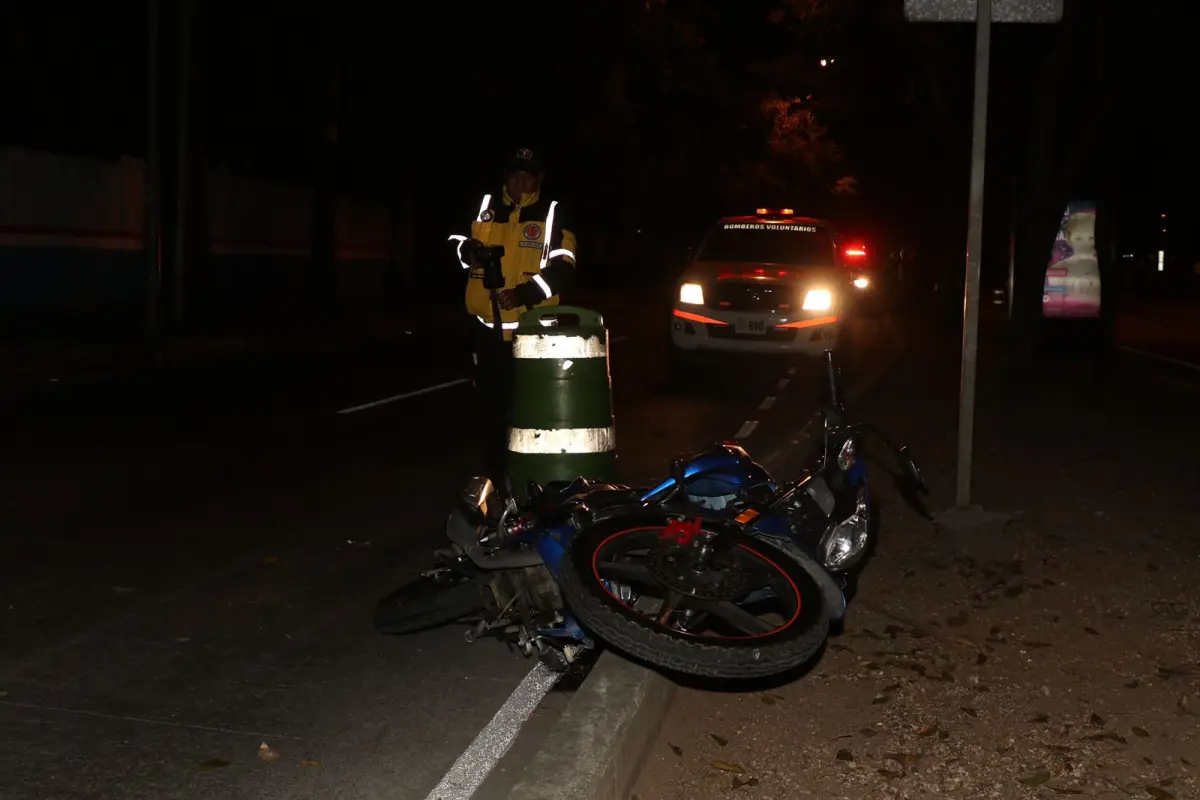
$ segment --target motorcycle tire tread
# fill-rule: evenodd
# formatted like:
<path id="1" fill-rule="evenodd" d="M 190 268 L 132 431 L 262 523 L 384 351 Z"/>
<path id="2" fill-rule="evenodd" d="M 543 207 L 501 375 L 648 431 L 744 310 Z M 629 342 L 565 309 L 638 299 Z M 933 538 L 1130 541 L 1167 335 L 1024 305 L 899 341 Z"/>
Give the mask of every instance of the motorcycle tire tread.
<path id="1" fill-rule="evenodd" d="M 561 588 L 571 610 L 584 625 L 614 648 L 656 666 L 682 673 L 708 678 L 744 680 L 769 677 L 799 668 L 820 651 L 828 635 L 830 625 L 823 596 L 815 581 L 785 553 L 760 539 L 736 535 L 785 566 L 788 576 L 800 586 L 803 605 L 795 634 L 757 647 L 709 644 L 700 637 L 689 638 L 657 632 L 614 607 L 616 601 L 596 582 L 590 579 L 592 551 L 613 529 L 660 522 L 667 517 L 656 515 L 638 520 L 627 518 L 610 520 L 574 536 L 559 576 Z"/>
<path id="2" fill-rule="evenodd" d="M 374 614 L 374 628 L 381 633 L 396 635 L 420 632 L 478 615 L 488 607 L 489 588 L 477 581 L 472 580 L 457 585 L 445 587 L 436 592 L 406 603 L 389 602 L 403 591 L 404 587 L 380 601 Z"/>

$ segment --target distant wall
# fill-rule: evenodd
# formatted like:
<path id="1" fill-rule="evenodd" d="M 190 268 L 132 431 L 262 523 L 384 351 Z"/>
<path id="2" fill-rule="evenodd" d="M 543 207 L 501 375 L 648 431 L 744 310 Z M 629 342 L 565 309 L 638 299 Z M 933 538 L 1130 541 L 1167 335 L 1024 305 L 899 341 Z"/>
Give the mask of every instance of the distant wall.
<path id="1" fill-rule="evenodd" d="M 143 159 L 134 158 L 102 161 L 13 148 L 0 152 L 0 315 L 117 314 L 141 309 L 145 296 Z M 208 301 L 224 312 L 251 311 L 257 306 L 287 304 L 307 296 L 307 269 L 311 227 L 311 190 L 248 180 L 211 166 L 206 176 L 208 256 L 192 278 L 203 284 Z M 389 209 L 339 197 L 337 212 L 338 295 L 343 304 L 375 306 L 385 300 L 392 255 L 392 215 Z"/>

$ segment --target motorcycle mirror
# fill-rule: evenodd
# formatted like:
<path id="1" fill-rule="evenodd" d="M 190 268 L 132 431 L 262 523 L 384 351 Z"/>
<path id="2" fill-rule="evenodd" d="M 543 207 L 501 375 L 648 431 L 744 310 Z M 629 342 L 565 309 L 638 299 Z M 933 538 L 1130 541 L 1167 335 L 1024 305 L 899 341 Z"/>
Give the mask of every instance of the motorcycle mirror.
<path id="1" fill-rule="evenodd" d="M 461 498 L 468 507 L 476 509 L 486 517 L 487 513 L 487 502 L 490 495 L 495 491 L 491 479 L 483 476 L 474 476 L 468 480 L 462 491 Z"/>
<path id="2" fill-rule="evenodd" d="M 905 446 L 900 448 L 898 454 L 902 465 L 909 478 L 917 489 L 923 494 L 929 494 L 929 489 L 921 471 L 917 464 L 908 447 Z"/>

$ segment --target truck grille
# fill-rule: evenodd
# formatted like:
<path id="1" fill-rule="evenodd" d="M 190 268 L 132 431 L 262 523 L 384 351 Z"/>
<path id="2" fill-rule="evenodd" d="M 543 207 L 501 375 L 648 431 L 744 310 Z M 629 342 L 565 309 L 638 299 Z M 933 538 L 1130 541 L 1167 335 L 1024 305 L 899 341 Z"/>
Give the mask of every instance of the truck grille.
<path id="1" fill-rule="evenodd" d="M 789 308 L 794 301 L 795 289 L 788 284 L 720 282 L 705 288 L 706 305 L 712 308 L 735 311 L 769 311 Z"/>

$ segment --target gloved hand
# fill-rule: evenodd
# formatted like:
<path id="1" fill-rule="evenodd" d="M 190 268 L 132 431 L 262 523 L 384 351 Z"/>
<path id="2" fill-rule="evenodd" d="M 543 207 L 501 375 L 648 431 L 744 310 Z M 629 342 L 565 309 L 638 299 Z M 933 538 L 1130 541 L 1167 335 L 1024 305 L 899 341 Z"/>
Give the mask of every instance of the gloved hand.
<path id="1" fill-rule="evenodd" d="M 476 256 L 478 249 L 484 245 L 480 240 L 472 238 L 464 242 L 461 251 L 463 261 L 472 267 L 479 267 Z"/>
<path id="2" fill-rule="evenodd" d="M 511 288 L 502 290 L 498 293 L 498 302 L 502 310 L 510 310 L 522 304 L 519 299 L 516 290 Z"/>

